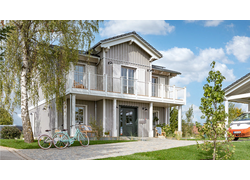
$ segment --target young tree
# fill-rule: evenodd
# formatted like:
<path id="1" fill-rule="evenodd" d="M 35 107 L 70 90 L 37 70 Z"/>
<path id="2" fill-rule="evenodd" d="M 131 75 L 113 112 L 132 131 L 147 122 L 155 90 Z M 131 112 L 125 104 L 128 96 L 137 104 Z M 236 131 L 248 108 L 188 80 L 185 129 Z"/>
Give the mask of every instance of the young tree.
<path id="1" fill-rule="evenodd" d="M 173 134 L 174 134 L 174 133 L 178 128 L 178 111 L 176 107 L 172 107 L 174 108 L 170 108 L 170 127 Z"/>
<path id="2" fill-rule="evenodd" d="M 7 22 L 6 25 L 15 27 L 11 32 L 11 36 L 7 40 L 5 47 L 5 49 L 3 76 L 0 80 L 2 84 L 5 97 L 3 103 L 9 107 L 12 105 L 12 107 L 21 106 L 21 115 L 25 142 L 29 143 L 33 142 L 33 135 L 30 122 L 28 110 L 28 100 L 31 100 L 33 104 L 37 104 L 39 97 L 38 90 L 41 89 L 48 105 L 55 97 L 57 109 L 61 109 L 65 96 L 65 88 L 66 80 L 65 75 L 69 72 L 72 62 L 74 66 L 78 60 L 79 50 L 85 50 L 89 48 L 94 39 L 94 33 L 98 33 L 99 25 L 100 21 L 80 20 L 55 21 L 53 20 L 13 20 Z M 11 94 L 15 95 L 11 102 L 9 99 Z"/>
<path id="3" fill-rule="evenodd" d="M 193 117 L 193 105 L 191 105 L 191 106 L 186 113 L 186 120 L 188 129 L 187 132 L 190 136 L 193 136 L 193 121 L 192 123 Z"/>
<path id="4" fill-rule="evenodd" d="M 226 125 L 226 117 L 229 116 L 225 113 L 225 109 L 223 104 L 225 92 L 222 89 L 222 83 L 225 78 L 219 71 L 214 70 L 215 64 L 214 60 L 211 64 L 211 69 L 207 78 L 208 83 L 203 86 L 204 93 L 204 97 L 201 98 L 201 104 L 200 109 L 203 114 L 200 118 L 205 119 L 206 117 L 206 122 L 202 126 L 197 122 L 196 125 L 198 129 L 201 136 L 204 136 L 204 134 L 208 137 L 210 141 L 205 141 L 204 139 L 204 143 L 197 146 L 207 151 L 212 151 L 213 160 L 220 159 L 228 159 L 232 155 L 233 151 L 229 149 L 230 145 L 229 140 L 225 140 L 218 141 L 218 138 L 224 138 L 226 131 L 228 136 L 230 136 L 230 140 L 232 140 L 232 136 L 228 133 Z"/>

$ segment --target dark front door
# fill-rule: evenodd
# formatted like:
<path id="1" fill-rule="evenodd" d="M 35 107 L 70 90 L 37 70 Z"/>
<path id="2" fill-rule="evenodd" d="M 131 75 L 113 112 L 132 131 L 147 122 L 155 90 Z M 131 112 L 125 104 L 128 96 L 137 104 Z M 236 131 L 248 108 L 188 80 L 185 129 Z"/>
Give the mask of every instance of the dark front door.
<path id="1" fill-rule="evenodd" d="M 119 132 L 120 136 L 137 136 L 138 125 L 137 116 L 137 108 L 131 107 L 120 107 L 120 115 L 119 120 L 120 118 L 119 127 Z"/>

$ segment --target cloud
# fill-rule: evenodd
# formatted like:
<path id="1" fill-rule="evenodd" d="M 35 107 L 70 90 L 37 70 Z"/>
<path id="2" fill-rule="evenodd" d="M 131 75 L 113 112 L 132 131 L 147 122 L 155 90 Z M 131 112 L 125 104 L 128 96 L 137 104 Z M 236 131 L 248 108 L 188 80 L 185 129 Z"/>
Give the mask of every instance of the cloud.
<path id="1" fill-rule="evenodd" d="M 232 63 L 226 56 L 222 48 L 217 49 L 211 48 L 200 50 L 199 54 L 195 55 L 190 49 L 186 48 L 181 48 L 175 47 L 165 51 L 161 51 L 163 58 L 154 62 L 154 64 L 163 66 L 171 70 L 175 70 L 181 72 L 182 74 L 170 80 L 171 85 L 183 86 L 188 84 L 192 82 L 202 82 L 208 75 L 210 69 L 210 65 L 212 61 L 217 61 L 215 68 L 216 70 L 220 70 L 225 77 L 226 77 L 226 81 L 234 81 L 235 77 L 233 73 L 233 69 L 228 69 L 227 64 Z"/>
<path id="2" fill-rule="evenodd" d="M 199 21 L 197 20 L 185 20 L 186 23 L 193 23 Z"/>
<path id="3" fill-rule="evenodd" d="M 205 21 L 204 26 L 207 27 L 215 27 L 222 23 L 224 21 L 220 20 L 207 20 L 209 21 Z"/>
<path id="4" fill-rule="evenodd" d="M 225 26 L 228 28 L 233 28 L 234 26 L 234 24 L 232 23 L 228 25 Z"/>
<path id="5" fill-rule="evenodd" d="M 170 25 L 164 21 L 162 20 L 116 20 L 112 21 L 108 21 L 104 23 L 104 28 L 100 28 L 100 34 L 102 37 L 106 36 L 110 36 L 122 34 L 131 31 L 135 31 L 145 35 L 147 34 L 156 35 L 166 35 L 174 31 L 175 29 L 175 27 Z"/>
<path id="6" fill-rule="evenodd" d="M 205 27 L 215 27 L 222 23 L 224 21 L 222 20 L 208 20 L 204 21 L 196 20 L 187 20 L 184 22 L 189 23 L 203 22 L 202 23 L 202 25 Z"/>
<path id="7" fill-rule="evenodd" d="M 226 48 L 227 54 L 232 54 L 241 62 L 245 62 L 250 56 L 250 39 L 249 37 L 241 36 L 234 36 L 232 40 L 231 41 L 227 43 Z"/>

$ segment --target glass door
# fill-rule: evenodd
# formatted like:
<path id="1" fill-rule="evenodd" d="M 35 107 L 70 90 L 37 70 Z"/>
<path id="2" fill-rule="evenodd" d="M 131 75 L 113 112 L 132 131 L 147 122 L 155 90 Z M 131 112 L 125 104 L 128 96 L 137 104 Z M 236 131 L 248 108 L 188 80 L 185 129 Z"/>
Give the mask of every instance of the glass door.
<path id="1" fill-rule="evenodd" d="M 87 107 L 83 106 L 76 106 L 75 109 L 75 123 L 77 124 L 81 123 L 79 124 L 86 124 L 86 115 L 85 110 L 86 110 L 85 108 Z"/>
<path id="2" fill-rule="evenodd" d="M 123 93 L 130 94 L 134 94 L 134 75 L 135 71 L 134 69 L 126 68 L 122 67 L 121 71 L 121 75 L 123 78 Z"/>
<path id="3" fill-rule="evenodd" d="M 81 65 L 77 65 L 75 68 L 74 75 L 74 85 L 73 83 L 74 88 L 83 88 L 81 89 L 87 88 L 86 85 L 87 85 L 86 81 L 85 66 Z"/>

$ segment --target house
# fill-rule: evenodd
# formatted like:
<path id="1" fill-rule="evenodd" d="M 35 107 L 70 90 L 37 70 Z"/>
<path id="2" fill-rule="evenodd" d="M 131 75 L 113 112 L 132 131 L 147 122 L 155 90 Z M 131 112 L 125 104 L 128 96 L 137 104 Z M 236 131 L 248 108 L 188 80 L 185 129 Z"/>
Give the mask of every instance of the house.
<path id="1" fill-rule="evenodd" d="M 250 111 L 250 88 L 249 90 L 250 82 L 250 73 L 247 74 L 234 82 L 228 86 L 224 89 L 225 95 L 225 100 L 224 98 L 225 106 L 225 110 L 227 114 L 229 110 L 228 103 L 229 102 L 234 102 L 239 103 L 248 104 L 248 111 Z M 228 121 L 228 118 L 227 119 Z"/>
<path id="2" fill-rule="evenodd" d="M 121 35 L 102 40 L 92 47 L 90 56 L 85 53 L 80 54 L 78 63 L 74 68 L 73 65 L 70 72 L 67 76 L 66 97 L 62 113 L 57 112 L 54 103 L 47 109 L 44 108 L 45 102 L 40 91 L 41 98 L 36 107 L 30 105 L 29 108 L 32 126 L 35 138 L 46 129 L 50 129 L 62 125 L 67 129 L 69 134 L 73 135 L 75 131 L 75 125 L 71 129 L 70 126 L 80 123 L 88 125 L 92 119 L 96 119 L 97 123 L 103 126 L 104 132 L 110 132 L 111 137 L 124 136 L 141 136 L 143 130 L 143 136 L 153 137 L 153 116 L 159 118 L 159 124 L 164 123 L 169 124 L 170 107 L 177 106 L 179 112 L 178 127 L 178 131 L 181 131 L 181 117 L 182 105 L 186 104 L 186 87 L 177 87 L 169 85 L 170 79 L 182 73 L 166 69 L 167 68 L 155 65 L 152 64 L 163 56 L 158 51 L 135 32 L 130 32 Z M 143 125 L 139 122 L 146 119 L 146 124 Z"/>

